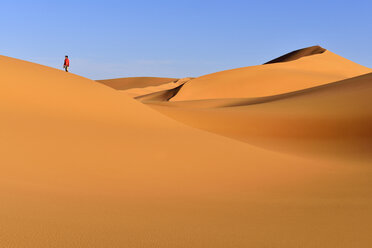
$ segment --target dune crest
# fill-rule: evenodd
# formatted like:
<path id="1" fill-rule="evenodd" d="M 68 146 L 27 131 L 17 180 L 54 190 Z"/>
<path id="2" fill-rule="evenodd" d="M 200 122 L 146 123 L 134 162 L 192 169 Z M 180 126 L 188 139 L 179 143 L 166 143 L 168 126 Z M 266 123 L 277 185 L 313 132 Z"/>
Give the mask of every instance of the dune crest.
<path id="1" fill-rule="evenodd" d="M 327 50 L 319 46 L 311 46 L 313 47 L 309 47 L 301 49 L 294 51 L 291 52 L 277 58 L 265 63 L 266 64 L 279 63 L 283 62 L 287 62 L 299 59 L 303 57 L 308 56 L 324 53 Z"/>

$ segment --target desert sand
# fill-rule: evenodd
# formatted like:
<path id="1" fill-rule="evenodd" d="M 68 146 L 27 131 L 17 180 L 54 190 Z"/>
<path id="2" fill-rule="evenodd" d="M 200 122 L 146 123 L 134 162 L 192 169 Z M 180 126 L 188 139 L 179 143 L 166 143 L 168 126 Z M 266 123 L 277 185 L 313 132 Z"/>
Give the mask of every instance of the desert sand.
<path id="1" fill-rule="evenodd" d="M 274 63 L 222 72 L 195 78 L 150 80 L 146 78 L 118 79 L 118 83 L 98 82 L 48 67 L 0 55 L 1 158 L 0 193 L 0 247 L 131 247 L 135 248 L 160 247 L 168 248 L 179 247 L 239 247 L 370 247 L 372 243 L 370 232 L 372 225 L 372 150 L 372 114 L 370 100 L 372 93 L 372 70 L 347 60 L 327 50 L 311 48 Z"/>

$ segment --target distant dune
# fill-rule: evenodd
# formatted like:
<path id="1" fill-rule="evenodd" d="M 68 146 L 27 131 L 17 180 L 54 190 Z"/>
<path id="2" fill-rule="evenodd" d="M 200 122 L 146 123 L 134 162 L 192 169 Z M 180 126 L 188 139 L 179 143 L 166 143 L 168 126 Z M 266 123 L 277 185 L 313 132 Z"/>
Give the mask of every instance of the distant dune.
<path id="1" fill-rule="evenodd" d="M 158 85 L 141 87 L 137 88 L 136 86 L 133 86 L 133 88 L 122 90 L 123 93 L 132 97 L 142 97 L 151 95 L 156 94 L 159 92 L 167 91 L 169 92 L 174 90 L 172 89 L 178 88 L 193 79 L 191 78 L 184 78 L 176 80 L 175 80 L 171 82 Z M 168 100 L 176 94 L 174 94 L 168 98 L 163 100 Z M 167 95 L 169 95 L 168 92 Z"/>
<path id="2" fill-rule="evenodd" d="M 127 78 L 108 79 L 104 80 L 96 80 L 99 82 L 115 89 L 120 90 L 127 90 L 133 88 L 141 88 L 151 86 L 157 86 L 165 83 L 169 83 L 178 79 L 174 78 L 169 78 L 149 77 L 131 77 Z"/>
<path id="3" fill-rule="evenodd" d="M 168 90 L 162 90 L 158 91 L 158 90 L 151 93 L 144 94 L 136 96 L 135 99 L 145 102 L 146 101 L 152 101 L 161 102 L 168 101 L 177 94 L 184 84 L 178 84 L 180 85 L 175 85 L 177 86 L 173 88 Z"/>
<path id="4" fill-rule="evenodd" d="M 285 93 L 312 87 L 372 72 L 372 70 L 341 57 L 329 51 L 326 51 L 322 53 L 303 57 L 299 59 L 283 63 L 277 63 L 247 67 L 219 72 L 203 76 L 195 79 L 185 85 L 171 101 L 181 101 L 205 99 L 230 98 L 261 97 Z"/>
<path id="5" fill-rule="evenodd" d="M 0 56 L 0 170 L 0 247 L 25 248 L 64 247 L 199 248 L 209 247 L 218 248 L 278 247 L 370 248 L 372 242 L 370 233 L 372 220 L 372 131 L 372 70 L 317 47 L 292 52 L 267 64 L 216 73 L 196 78 L 134 78 L 94 81 L 63 71 L 16 59 Z"/>

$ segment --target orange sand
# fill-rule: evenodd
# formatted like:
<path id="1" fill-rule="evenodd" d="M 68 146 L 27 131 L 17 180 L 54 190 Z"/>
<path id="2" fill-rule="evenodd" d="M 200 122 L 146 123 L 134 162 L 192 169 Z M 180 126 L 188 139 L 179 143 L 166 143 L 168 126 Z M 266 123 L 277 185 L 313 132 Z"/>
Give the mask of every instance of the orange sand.
<path id="1" fill-rule="evenodd" d="M 307 76 L 299 76 L 297 85 L 279 80 L 275 89 L 258 88 L 253 92 L 248 91 L 244 79 L 239 86 L 236 76 L 231 75 L 234 87 L 242 86 L 242 96 L 224 84 L 225 74 L 205 76 L 215 78 L 205 83 L 215 89 L 207 96 L 198 85 L 202 78 L 187 80 L 173 86 L 159 84 L 142 86 L 134 85 L 119 91 L 85 78 L 36 64 L 0 56 L 0 109 L 1 113 L 0 166 L 0 247 L 122 247 L 145 248 L 149 247 L 173 248 L 204 247 L 227 248 L 266 247 L 370 247 L 372 243 L 370 232 L 372 220 L 371 139 L 371 77 L 370 70 L 328 52 L 311 55 L 287 62 L 277 63 L 284 70 L 289 67 L 287 78 L 295 78 L 291 73 L 305 69 L 304 61 L 321 61 L 320 57 L 326 55 L 330 72 L 312 65 Z M 136 95 L 137 101 L 127 95 L 125 90 L 157 86 L 143 91 L 144 95 Z M 332 70 L 340 60 L 347 65 L 342 75 Z M 219 99 L 182 102 L 181 98 L 206 99 L 212 96 Z M 305 78 L 324 78 L 321 82 L 302 80 Z M 261 82 L 269 82 L 269 75 L 264 74 Z M 333 82 L 361 74 L 365 75 L 338 82 Z M 242 68 L 242 80 L 249 74 Z M 195 91 L 195 98 L 188 94 Z M 286 147 L 282 150 L 275 143 Z M 275 66 L 271 64 L 255 68 Z"/>

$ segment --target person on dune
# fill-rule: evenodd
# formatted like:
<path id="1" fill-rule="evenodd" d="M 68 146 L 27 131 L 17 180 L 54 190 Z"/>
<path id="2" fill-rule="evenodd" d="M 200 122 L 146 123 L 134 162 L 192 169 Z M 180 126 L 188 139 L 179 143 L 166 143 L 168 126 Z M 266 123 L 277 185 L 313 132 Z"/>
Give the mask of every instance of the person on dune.
<path id="1" fill-rule="evenodd" d="M 68 69 L 70 65 L 69 60 L 67 54 L 65 57 L 64 64 L 63 68 L 64 68 L 67 73 L 68 71 Z"/>

